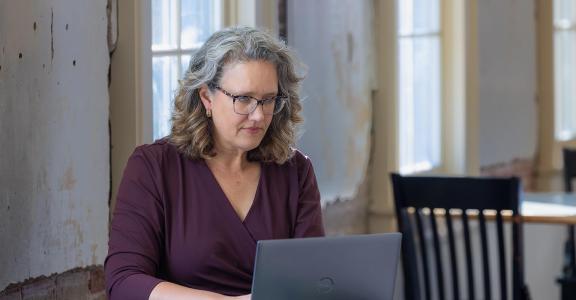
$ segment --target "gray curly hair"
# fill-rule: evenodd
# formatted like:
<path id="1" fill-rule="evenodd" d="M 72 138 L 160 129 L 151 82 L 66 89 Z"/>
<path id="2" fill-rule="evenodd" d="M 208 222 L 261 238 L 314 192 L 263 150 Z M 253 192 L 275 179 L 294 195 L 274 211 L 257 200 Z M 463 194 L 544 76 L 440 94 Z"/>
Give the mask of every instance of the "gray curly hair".
<path id="1" fill-rule="evenodd" d="M 269 62 L 276 66 L 279 93 L 287 97 L 286 105 L 279 113 L 274 115 L 271 124 L 259 146 L 248 152 L 248 159 L 252 161 L 274 162 L 281 164 L 292 156 L 297 132 L 297 125 L 302 122 L 299 89 L 303 76 L 297 73 L 296 68 L 303 66 L 284 42 L 261 30 L 248 27 L 234 27 L 215 32 L 192 57 L 188 69 L 179 84 L 179 88 L 175 96 L 171 132 L 167 139 L 182 152 L 192 159 L 208 159 L 215 156 L 212 132 L 212 120 L 206 116 L 206 111 L 200 99 L 199 92 L 200 87 L 206 84 L 213 92 L 213 86 L 219 83 L 225 66 L 232 63 L 259 60 Z"/>

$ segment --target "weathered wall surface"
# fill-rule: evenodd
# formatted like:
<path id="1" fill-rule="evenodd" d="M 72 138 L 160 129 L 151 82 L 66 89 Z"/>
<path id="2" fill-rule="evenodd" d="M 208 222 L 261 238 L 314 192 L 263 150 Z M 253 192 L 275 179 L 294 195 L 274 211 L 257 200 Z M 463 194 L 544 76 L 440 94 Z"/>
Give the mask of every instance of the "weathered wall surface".
<path id="1" fill-rule="evenodd" d="M 335 1 L 331 0 L 313 1 L 298 0 L 287 2 L 287 43 L 296 50 L 300 58 L 307 66 L 307 74 L 302 89 L 305 122 L 303 134 L 298 145 L 313 161 L 324 205 L 324 222 L 328 234 L 333 235 L 367 233 L 367 210 L 369 198 L 369 187 L 368 168 L 371 146 L 372 112 L 372 92 L 374 85 L 373 54 L 374 50 L 372 17 L 373 1 Z"/>
<path id="2" fill-rule="evenodd" d="M 287 12 L 288 44 L 297 50 L 298 55 L 308 67 L 307 75 L 303 85 L 305 129 L 299 143 L 299 147 L 312 158 L 321 191 L 323 202 L 328 203 L 332 201 L 350 199 L 356 195 L 361 184 L 365 179 L 370 153 L 370 132 L 372 124 L 372 90 L 374 85 L 373 54 L 372 1 L 333 1 L 329 0 L 315 1 L 298 0 L 288 2 Z"/>
<path id="3" fill-rule="evenodd" d="M 106 0 L 50 0 L 44 1 L 22 0 L 0 1 L 0 142 L 0 245 L 0 292 L 9 284 L 78 268 L 102 264 L 107 250 L 108 202 L 109 190 L 108 68 L 107 29 Z"/>

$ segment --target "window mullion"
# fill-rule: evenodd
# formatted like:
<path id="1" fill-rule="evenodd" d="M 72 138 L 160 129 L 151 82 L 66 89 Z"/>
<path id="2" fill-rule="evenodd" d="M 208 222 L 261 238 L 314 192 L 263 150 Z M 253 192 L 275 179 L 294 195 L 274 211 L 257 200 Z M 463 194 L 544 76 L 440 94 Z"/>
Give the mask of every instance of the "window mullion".
<path id="1" fill-rule="evenodd" d="M 402 38 L 429 36 L 437 36 L 441 35 L 441 31 L 437 30 L 433 31 L 428 31 L 420 30 L 422 31 L 418 31 L 410 33 L 403 33 L 399 34 L 399 37 Z"/>
<path id="2" fill-rule="evenodd" d="M 191 55 L 197 50 L 195 47 L 194 49 L 176 50 L 157 50 L 153 51 L 154 56 L 167 56 L 186 55 Z"/>

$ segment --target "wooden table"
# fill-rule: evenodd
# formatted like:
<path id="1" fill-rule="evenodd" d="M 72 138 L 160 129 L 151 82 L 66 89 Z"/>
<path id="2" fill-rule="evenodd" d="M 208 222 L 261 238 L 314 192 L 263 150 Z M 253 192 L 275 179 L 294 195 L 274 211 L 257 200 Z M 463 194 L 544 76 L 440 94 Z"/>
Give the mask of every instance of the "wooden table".
<path id="1" fill-rule="evenodd" d="M 531 223 L 567 224 L 576 224 L 576 194 L 570 193 L 552 192 L 550 193 L 525 193 L 521 194 L 520 214 L 521 214 L 524 222 Z"/>
<path id="2" fill-rule="evenodd" d="M 535 223 L 576 225 L 576 194 L 572 194 L 557 192 L 552 193 L 521 193 L 520 198 L 520 215 L 524 223 Z M 487 210 L 484 213 L 487 220 L 495 220 L 496 211 Z M 502 211 L 503 221 L 509 221 L 512 217 L 511 211 Z M 476 219 L 478 211 L 473 210 L 468 210 L 468 214 L 471 219 Z M 434 214 L 441 217 L 445 214 L 444 209 L 434 209 Z M 455 217 L 459 217 L 463 213 L 459 210 L 451 210 L 450 214 Z M 408 213 L 413 213 L 415 209 L 408 209 Z M 428 214 L 430 211 L 423 211 L 424 214 Z"/>

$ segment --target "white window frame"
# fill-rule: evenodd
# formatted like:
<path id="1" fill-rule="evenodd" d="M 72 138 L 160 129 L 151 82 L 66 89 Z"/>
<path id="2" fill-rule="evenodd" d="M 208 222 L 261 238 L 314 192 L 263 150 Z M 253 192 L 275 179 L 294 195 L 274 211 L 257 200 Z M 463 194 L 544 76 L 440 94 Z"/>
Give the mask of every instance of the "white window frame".
<path id="1" fill-rule="evenodd" d="M 186 48 L 182 47 L 182 41 L 181 37 L 182 33 L 181 16 L 182 12 L 181 7 L 182 0 L 174 0 L 175 7 L 173 9 L 175 14 L 179 17 L 175 18 L 176 22 L 169 25 L 175 27 L 171 30 L 174 30 L 176 35 L 174 48 L 168 49 L 154 49 L 154 46 L 152 42 L 150 43 L 151 51 L 151 62 L 158 58 L 176 58 L 177 61 L 176 68 L 177 79 L 179 79 L 183 73 L 182 66 L 182 61 L 184 56 L 191 56 L 199 49 L 201 45 L 195 45 L 194 47 Z M 224 11 L 222 7 L 223 0 L 211 0 L 215 11 L 214 20 L 214 26 L 217 31 L 223 27 L 224 19 Z M 154 136 L 156 133 L 154 129 L 155 118 L 154 111 L 152 111 L 151 124 L 152 122 L 152 135 L 154 140 L 163 137 L 161 136 Z M 164 5 L 165 11 L 168 12 L 168 7 L 170 4 L 170 0 L 162 0 Z M 170 108 L 175 91 L 171 91 L 170 99 L 163 99 L 164 101 L 168 100 Z M 150 84 L 153 85 L 153 64 L 151 68 Z M 151 102 L 154 106 L 154 97 L 152 94 Z M 177 85 L 177 82 L 168 82 L 168 84 L 172 84 Z M 162 81 L 168 81 L 173 78 L 167 78 Z M 153 0 L 147 0 L 149 4 Z M 150 11 L 150 15 L 152 15 L 152 11 Z M 169 132 L 163 132 L 166 134 Z"/>
<path id="2" fill-rule="evenodd" d="M 562 148 L 567 147 L 576 147 L 576 138 L 574 138 L 563 141 L 556 138 L 556 133 L 555 90 L 554 57 L 555 46 L 554 41 L 555 28 L 554 23 L 554 2 L 549 0 L 537 0 L 536 13 L 538 28 L 537 42 L 538 48 L 538 98 L 539 107 L 538 111 L 539 123 L 537 163 L 538 188 L 546 190 L 556 188 L 555 182 L 561 178 L 562 162 Z"/>
<path id="3" fill-rule="evenodd" d="M 442 114 L 443 137 L 442 146 L 442 165 L 438 168 L 424 173 L 437 173 L 459 175 L 478 175 L 479 171 L 477 150 L 478 146 L 477 93 L 477 14 L 477 0 L 464 1 L 456 0 L 442 0 L 442 26 L 443 30 L 442 51 L 443 58 L 442 63 L 443 76 L 442 95 L 443 103 Z M 399 171 L 398 120 L 397 47 L 394 46 L 398 38 L 397 21 L 397 2 L 402 0 L 375 1 L 375 20 L 378 82 L 374 104 L 374 146 L 370 178 L 377 180 L 388 179 L 390 173 Z M 370 194 L 374 195 L 385 195 L 372 199 L 369 210 L 369 231 L 396 230 L 395 217 L 391 185 L 389 180 L 384 180 L 382 184 L 371 184 Z"/>
<path id="4" fill-rule="evenodd" d="M 136 125 L 137 144 L 152 143 L 154 138 L 153 123 L 154 119 L 153 110 L 152 71 L 152 62 L 154 57 L 178 55 L 178 68 L 180 68 L 182 55 L 192 55 L 196 49 L 181 49 L 181 39 L 177 38 L 177 50 L 152 50 L 152 11 L 151 0 L 138 1 L 140 17 L 139 18 L 141 31 L 136 36 L 140 39 L 139 46 L 139 58 L 141 69 L 136 71 L 136 111 Z M 221 15 L 220 19 L 225 25 L 226 8 L 220 4 L 221 10 Z M 180 18 L 176 18 L 177 20 L 176 25 L 178 34 L 181 31 Z M 176 10 L 180 11 L 179 4 Z"/>

